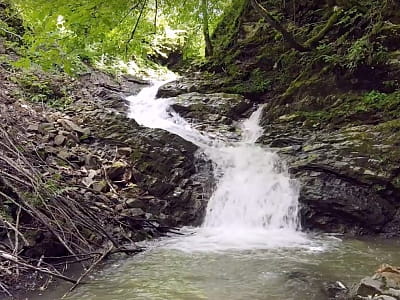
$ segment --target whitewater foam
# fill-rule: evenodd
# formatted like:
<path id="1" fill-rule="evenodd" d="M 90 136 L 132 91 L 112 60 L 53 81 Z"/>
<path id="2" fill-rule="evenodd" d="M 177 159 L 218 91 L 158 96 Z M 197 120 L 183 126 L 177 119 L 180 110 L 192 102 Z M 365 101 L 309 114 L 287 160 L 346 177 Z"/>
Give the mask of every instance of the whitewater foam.
<path id="1" fill-rule="evenodd" d="M 281 247 L 298 247 L 310 245 L 309 239 L 299 230 L 298 209 L 298 197 L 299 189 L 297 183 L 291 179 L 285 166 L 276 153 L 257 144 L 257 139 L 263 134 L 263 129 L 259 124 L 262 114 L 262 105 L 246 120 L 241 125 L 242 136 L 240 141 L 222 142 L 206 132 L 201 132 L 193 128 L 193 126 L 171 109 L 172 99 L 156 99 L 157 89 L 166 82 L 158 82 L 151 87 L 143 89 L 138 95 L 129 97 L 130 105 L 129 116 L 144 126 L 163 129 L 175 134 L 197 145 L 213 163 L 216 182 L 216 187 L 209 201 L 204 222 L 200 228 L 183 228 L 184 236 L 169 239 L 165 246 L 186 251 L 210 251 L 256 249 L 267 249 Z"/>

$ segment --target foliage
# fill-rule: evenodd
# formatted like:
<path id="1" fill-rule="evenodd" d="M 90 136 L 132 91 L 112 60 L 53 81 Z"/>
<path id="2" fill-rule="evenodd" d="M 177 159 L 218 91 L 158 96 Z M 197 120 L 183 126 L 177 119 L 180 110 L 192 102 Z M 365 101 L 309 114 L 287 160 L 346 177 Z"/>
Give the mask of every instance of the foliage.
<path id="1" fill-rule="evenodd" d="M 355 123 L 359 121 L 363 121 L 363 123 L 374 122 L 374 115 L 378 115 L 385 120 L 391 120 L 380 129 L 385 129 L 390 130 L 396 127 L 399 123 L 398 119 L 400 118 L 400 92 L 396 92 L 389 94 L 379 92 L 374 90 L 359 96 L 348 94 L 342 95 L 333 105 L 322 110 L 306 111 L 302 111 L 298 112 L 298 116 L 302 118 L 314 122 L 322 122 L 326 124 Z M 370 120 L 363 120 L 367 115 Z"/>
<path id="2" fill-rule="evenodd" d="M 86 70 L 82 62 L 92 63 L 106 57 L 128 61 L 132 60 L 139 64 L 146 64 L 150 58 L 161 56 L 166 57 L 170 53 L 176 51 L 183 51 L 185 57 L 198 57 L 204 43 L 201 32 L 201 21 L 200 0 L 188 0 L 184 2 L 169 0 L 162 1 L 158 0 L 133 0 L 129 1 L 123 0 L 107 1 L 99 0 L 79 0 L 75 1 L 61 0 L 57 1 L 37 0 L 11 0 L 21 15 L 27 30 L 23 37 L 27 46 L 23 52 L 25 57 L 18 66 L 27 66 L 32 62 L 38 63 L 46 69 L 60 69 L 72 74 Z M 210 30 L 214 29 L 224 8 L 229 5 L 230 1 L 209 1 L 208 11 Z"/>
<path id="3" fill-rule="evenodd" d="M 251 72 L 247 80 L 244 80 L 228 89 L 227 91 L 230 92 L 241 94 L 256 94 L 261 93 L 266 91 L 270 88 L 271 84 L 271 80 L 269 79 L 268 78 L 265 72 L 257 68 Z"/>
<path id="4" fill-rule="evenodd" d="M 16 91 L 16 96 L 20 97 L 25 100 L 36 103 L 43 103 L 51 107 L 58 109 L 64 109 L 74 101 L 69 95 L 68 89 L 68 85 L 63 82 L 58 82 L 49 78 L 45 78 L 38 75 L 34 73 L 29 71 L 25 71 L 18 74 L 18 76 L 14 76 L 10 78 L 13 82 L 17 83 L 19 87 Z"/>

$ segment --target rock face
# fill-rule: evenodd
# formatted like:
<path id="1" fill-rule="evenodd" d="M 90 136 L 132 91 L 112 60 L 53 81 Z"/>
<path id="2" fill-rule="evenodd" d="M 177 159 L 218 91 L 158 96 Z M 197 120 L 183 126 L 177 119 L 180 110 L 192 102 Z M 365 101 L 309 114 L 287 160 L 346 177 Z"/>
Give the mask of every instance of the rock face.
<path id="1" fill-rule="evenodd" d="M 202 160 L 197 158 L 197 147 L 177 136 L 163 130 L 144 128 L 126 116 L 127 106 L 123 100 L 124 96 L 136 93 L 127 89 L 110 88 L 111 84 L 105 85 L 101 77 L 98 85 L 89 87 L 96 95 L 95 100 L 88 103 L 83 99 L 77 102 L 72 108 L 83 117 L 81 121 L 92 133 L 92 137 L 99 147 L 116 147 L 118 153 L 127 157 L 131 163 L 124 165 L 115 164 L 108 169 L 108 177 L 113 181 L 119 182 L 126 176 L 130 177 L 130 183 L 138 186 L 145 194 L 138 198 L 145 203 L 142 207 L 135 207 L 152 218 L 159 220 L 165 225 L 171 226 L 196 225 L 201 223 L 202 215 L 205 210 L 206 202 L 203 195 L 208 193 L 204 187 L 210 178 L 211 170 L 206 168 L 197 171 L 196 165 Z"/>
<path id="2" fill-rule="evenodd" d="M 292 116 L 283 116 L 265 125 L 265 133 L 260 142 L 275 149 L 288 163 L 291 172 L 302 184 L 300 199 L 303 224 L 306 229 L 316 229 L 326 232 L 335 232 L 357 234 L 375 234 L 398 235 L 400 196 L 398 183 L 399 169 L 399 159 L 397 142 L 398 138 L 397 133 L 390 130 L 385 130 L 382 125 L 366 125 L 360 126 L 348 125 L 340 129 L 325 129 L 317 131 Z M 264 117 L 265 123 L 268 118 L 267 110 Z"/>

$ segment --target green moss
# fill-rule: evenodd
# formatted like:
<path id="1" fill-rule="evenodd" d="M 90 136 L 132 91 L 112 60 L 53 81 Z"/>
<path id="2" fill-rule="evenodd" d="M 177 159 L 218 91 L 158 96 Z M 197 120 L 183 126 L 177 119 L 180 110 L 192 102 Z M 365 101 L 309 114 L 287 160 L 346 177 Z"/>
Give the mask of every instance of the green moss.
<path id="1" fill-rule="evenodd" d="M 400 119 L 396 119 L 394 120 L 388 121 L 377 125 L 377 129 L 380 131 L 385 132 L 398 133 L 400 130 Z"/>
<path id="2" fill-rule="evenodd" d="M 298 111 L 297 113 L 303 120 L 307 120 L 315 122 L 321 122 L 325 124 L 332 124 L 351 123 L 355 124 L 360 123 L 366 123 L 379 120 L 385 123 L 380 124 L 378 130 L 395 131 L 400 129 L 400 121 L 397 119 L 400 118 L 400 92 L 396 92 L 391 94 L 387 94 L 375 91 L 371 91 L 362 95 L 346 94 L 340 95 L 338 100 L 332 105 L 323 110 Z"/>
<path id="3" fill-rule="evenodd" d="M 248 79 L 226 88 L 226 92 L 238 94 L 256 94 L 266 92 L 271 86 L 271 81 L 266 73 L 257 68 L 251 72 Z"/>

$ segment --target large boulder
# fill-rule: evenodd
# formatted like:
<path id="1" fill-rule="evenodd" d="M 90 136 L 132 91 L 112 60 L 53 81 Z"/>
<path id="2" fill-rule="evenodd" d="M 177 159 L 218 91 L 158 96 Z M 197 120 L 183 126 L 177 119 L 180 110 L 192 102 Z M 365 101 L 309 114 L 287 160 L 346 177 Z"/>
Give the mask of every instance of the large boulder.
<path id="1" fill-rule="evenodd" d="M 364 299 L 383 300 L 400 300 L 400 269 L 389 265 L 384 264 L 379 268 L 373 276 L 364 278 L 350 289 L 349 299 L 354 300 Z"/>

